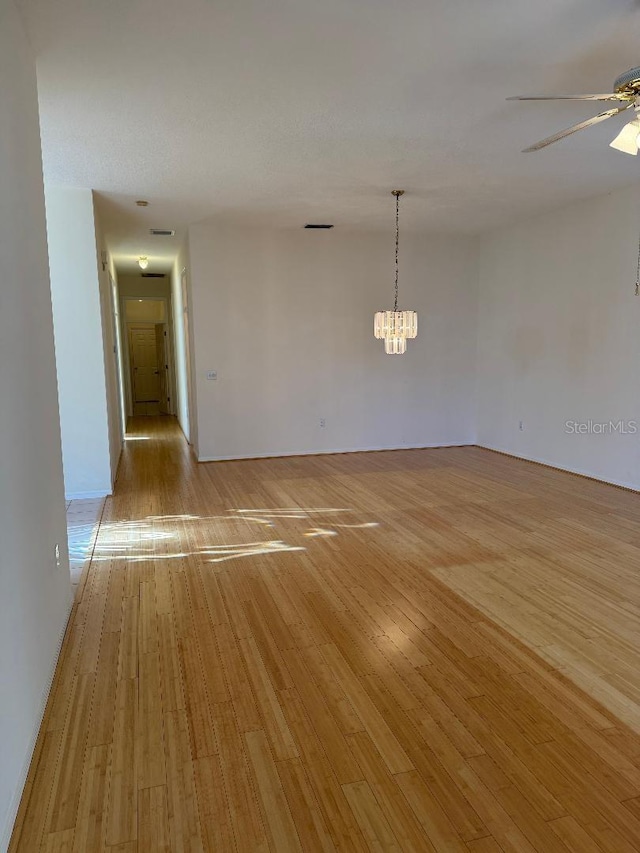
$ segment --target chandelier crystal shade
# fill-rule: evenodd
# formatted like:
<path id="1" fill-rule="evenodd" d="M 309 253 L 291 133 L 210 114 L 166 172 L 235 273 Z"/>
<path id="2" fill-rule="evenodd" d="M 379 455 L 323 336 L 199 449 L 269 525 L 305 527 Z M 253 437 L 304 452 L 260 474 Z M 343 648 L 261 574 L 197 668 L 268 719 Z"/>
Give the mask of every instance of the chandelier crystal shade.
<path id="1" fill-rule="evenodd" d="M 383 339 L 385 343 L 385 354 L 403 354 L 406 350 L 406 341 L 417 337 L 417 312 L 408 310 L 398 311 L 399 231 L 399 198 L 405 192 L 401 190 L 395 190 L 391 193 L 396 197 L 396 238 L 395 261 L 395 298 L 393 310 L 375 312 L 374 321 L 374 336 L 378 339 Z"/>

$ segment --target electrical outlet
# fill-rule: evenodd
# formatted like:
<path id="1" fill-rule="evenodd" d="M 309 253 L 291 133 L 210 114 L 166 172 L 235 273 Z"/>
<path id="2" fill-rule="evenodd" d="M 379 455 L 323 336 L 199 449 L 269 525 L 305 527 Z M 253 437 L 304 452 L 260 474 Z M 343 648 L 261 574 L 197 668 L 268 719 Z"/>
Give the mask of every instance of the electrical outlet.
<path id="1" fill-rule="evenodd" d="M 54 547 L 54 556 L 56 569 L 59 569 L 61 565 L 60 552 L 60 547 L 58 543 L 56 543 Z"/>
<path id="2" fill-rule="evenodd" d="M 521 419 L 519 422 L 519 429 L 520 431 L 524 431 L 524 423 Z"/>
<path id="3" fill-rule="evenodd" d="M 212 380 L 217 380 L 217 371 L 208 371 L 206 375 L 207 380 L 214 381 Z"/>
<path id="4" fill-rule="evenodd" d="M 320 426 L 321 428 L 325 428 L 326 426 L 326 419 L 324 418 L 320 418 Z"/>

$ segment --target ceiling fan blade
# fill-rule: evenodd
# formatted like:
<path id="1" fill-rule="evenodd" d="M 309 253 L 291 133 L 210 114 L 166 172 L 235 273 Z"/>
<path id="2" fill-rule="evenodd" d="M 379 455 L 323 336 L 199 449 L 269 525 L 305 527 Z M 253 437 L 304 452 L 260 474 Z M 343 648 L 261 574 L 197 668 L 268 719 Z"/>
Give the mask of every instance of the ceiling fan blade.
<path id="1" fill-rule="evenodd" d="M 636 118 L 624 126 L 620 132 L 610 144 L 610 147 L 625 153 L 635 156 L 638 154 L 638 136 L 640 133 L 640 119 Z"/>
<path id="2" fill-rule="evenodd" d="M 578 131 L 599 123 L 620 113 L 630 108 L 634 102 L 633 101 L 623 106 L 605 111 L 593 117 L 561 131 L 523 150 L 523 154 L 536 151 L 560 140 Z"/>
<path id="3" fill-rule="evenodd" d="M 574 95 L 540 95 L 512 96 L 507 98 L 508 101 L 528 101 L 565 100 L 588 101 L 626 101 L 633 100 L 633 95 L 629 95 L 625 93 L 612 93 L 610 94 L 596 94 Z"/>

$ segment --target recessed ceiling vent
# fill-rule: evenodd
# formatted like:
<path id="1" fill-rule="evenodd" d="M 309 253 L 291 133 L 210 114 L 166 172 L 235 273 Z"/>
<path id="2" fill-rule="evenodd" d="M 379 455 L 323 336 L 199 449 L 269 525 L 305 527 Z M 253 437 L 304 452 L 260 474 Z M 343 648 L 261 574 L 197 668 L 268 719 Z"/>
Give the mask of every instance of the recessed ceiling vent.
<path id="1" fill-rule="evenodd" d="M 141 277 L 158 278 L 164 278 L 166 274 L 158 273 L 141 273 Z"/>
<path id="2" fill-rule="evenodd" d="M 303 227 L 306 229 L 322 229 L 326 230 L 331 229 L 335 226 L 332 224 L 308 223 Z"/>
<path id="3" fill-rule="evenodd" d="M 162 236 L 171 237 L 175 235 L 175 230 L 167 229 L 163 229 L 151 228 L 149 233 L 154 236 Z"/>

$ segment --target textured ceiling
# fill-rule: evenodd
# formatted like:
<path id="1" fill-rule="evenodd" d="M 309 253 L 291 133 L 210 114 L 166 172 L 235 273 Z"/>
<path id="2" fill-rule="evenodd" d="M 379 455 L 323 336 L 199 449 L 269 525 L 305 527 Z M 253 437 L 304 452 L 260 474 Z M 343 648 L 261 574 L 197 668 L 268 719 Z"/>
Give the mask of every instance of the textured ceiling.
<path id="1" fill-rule="evenodd" d="M 346 228 L 393 228 L 392 187 L 405 187 L 402 227 L 474 233 L 637 180 L 640 160 L 611 150 L 607 145 L 626 119 L 615 118 L 535 154 L 520 154 L 522 147 L 599 111 L 592 103 L 505 103 L 508 94 L 609 91 L 617 74 L 640 62 L 640 11 L 632 0 L 274 0 L 22 0 L 21 5 L 38 59 L 45 176 L 50 181 L 96 189 L 112 250 L 122 268 L 144 253 L 152 259 L 150 271 L 168 263 L 188 223 L 211 218 L 294 227 L 308 221 L 329 221 Z M 176 228 L 176 240 L 149 238 L 148 227 Z M 137 197 L 151 201 L 145 210 L 134 207 Z"/>

